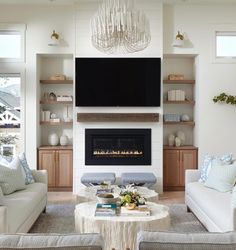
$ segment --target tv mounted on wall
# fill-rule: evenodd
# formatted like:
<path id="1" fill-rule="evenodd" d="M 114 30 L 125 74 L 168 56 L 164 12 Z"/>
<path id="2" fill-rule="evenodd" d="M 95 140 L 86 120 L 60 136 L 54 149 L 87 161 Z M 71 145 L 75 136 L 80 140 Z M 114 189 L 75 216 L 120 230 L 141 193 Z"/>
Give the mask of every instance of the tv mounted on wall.
<path id="1" fill-rule="evenodd" d="M 83 107 L 104 107 L 102 106 L 113 107 L 117 106 L 126 107 L 133 107 L 137 106 L 142 107 L 156 107 L 160 106 L 161 76 L 161 58 L 76 58 L 76 94 L 75 92 L 76 100 L 76 106 Z"/>

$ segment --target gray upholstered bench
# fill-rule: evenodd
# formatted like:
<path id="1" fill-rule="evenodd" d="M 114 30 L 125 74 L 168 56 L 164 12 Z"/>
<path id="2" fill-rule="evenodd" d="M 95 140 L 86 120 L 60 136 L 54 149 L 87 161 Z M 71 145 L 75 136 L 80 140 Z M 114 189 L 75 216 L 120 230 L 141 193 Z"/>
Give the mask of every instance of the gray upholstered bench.
<path id="1" fill-rule="evenodd" d="M 81 178 L 81 183 L 85 185 L 86 186 L 90 186 L 91 184 L 95 185 L 99 185 L 100 184 L 104 181 L 110 181 L 112 185 L 113 184 L 114 184 L 116 179 L 115 175 L 116 174 L 111 172 L 103 173 L 99 172 L 101 173 L 84 173 L 82 177 Z"/>
<path id="2" fill-rule="evenodd" d="M 143 173 L 137 173 L 134 172 L 130 173 L 122 173 L 121 177 L 121 181 L 122 185 L 134 184 L 138 186 L 141 186 L 150 187 L 156 183 L 156 178 L 154 174 L 152 173 L 145 172 Z"/>

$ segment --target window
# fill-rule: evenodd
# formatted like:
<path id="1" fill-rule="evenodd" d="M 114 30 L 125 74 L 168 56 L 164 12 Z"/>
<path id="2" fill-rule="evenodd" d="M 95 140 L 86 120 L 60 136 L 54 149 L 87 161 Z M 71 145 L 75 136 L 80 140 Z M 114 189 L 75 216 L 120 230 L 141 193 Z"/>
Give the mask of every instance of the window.
<path id="1" fill-rule="evenodd" d="M 1 24 L 0 25 L 0 62 L 23 62 L 24 60 L 24 50 L 25 30 L 25 25 Z"/>
<path id="2" fill-rule="evenodd" d="M 20 103 L 21 99 L 21 78 L 20 74 L 0 74 L 0 152 L 1 156 L 10 161 L 14 156 L 20 152 L 21 140 L 21 107 Z"/>
<path id="3" fill-rule="evenodd" d="M 216 32 L 216 57 L 230 57 L 228 58 L 236 57 L 236 32 Z"/>

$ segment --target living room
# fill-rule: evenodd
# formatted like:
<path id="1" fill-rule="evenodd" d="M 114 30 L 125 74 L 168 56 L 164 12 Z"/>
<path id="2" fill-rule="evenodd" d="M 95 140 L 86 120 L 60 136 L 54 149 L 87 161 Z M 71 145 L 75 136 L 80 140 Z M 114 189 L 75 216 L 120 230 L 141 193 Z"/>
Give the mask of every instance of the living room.
<path id="1" fill-rule="evenodd" d="M 94 178 L 104 173 L 112 173 L 115 177 L 115 183 L 119 185 L 123 183 L 123 173 L 141 173 L 142 177 L 147 173 L 151 173 L 155 183 L 149 188 L 159 196 L 157 203 L 164 205 L 170 204 L 170 223 L 169 230 L 177 230 L 183 226 L 183 232 L 219 232 L 234 231 L 234 227 L 228 221 L 228 216 L 225 223 L 219 225 L 205 210 L 203 216 L 198 206 L 199 199 L 193 202 L 191 194 L 187 198 L 187 204 L 195 215 L 186 212 L 184 185 L 192 178 L 190 170 L 187 180 L 184 179 L 185 168 L 201 168 L 208 155 L 217 157 L 224 156 L 232 156 L 231 164 L 236 154 L 234 143 L 236 136 L 233 132 L 235 119 L 233 101 L 226 104 L 221 95 L 214 103 L 213 98 L 223 93 L 235 96 L 234 42 L 229 56 L 218 56 L 218 38 L 223 35 L 234 38 L 236 18 L 235 16 L 236 4 L 234 0 L 200 0 L 165 0 L 161 1 L 149 0 L 143 1 L 137 0 L 135 6 L 137 10 L 142 10 L 150 26 L 149 39 L 143 49 L 129 51 L 99 50 L 92 41 L 92 22 L 103 1 L 95 0 L 14 0 L 0 0 L 0 35 L 12 32 L 20 37 L 20 56 L 16 59 L 5 56 L 5 48 L 0 47 L 0 77 L 6 82 L 17 76 L 20 83 L 18 87 L 20 92 L 20 116 L 13 112 L 11 114 L 12 120 L 19 119 L 18 125 L 14 127 L 14 134 L 9 127 L 3 131 L 12 135 L 4 140 L 11 138 L 15 143 L 3 143 L 1 138 L 1 154 L 10 147 L 14 156 L 24 152 L 31 170 L 47 170 L 48 180 L 34 172 L 36 179 L 48 184 L 48 202 L 45 214 L 41 214 L 38 220 L 35 213 L 28 224 L 36 222 L 30 232 L 39 233 L 75 233 L 69 224 L 74 224 L 74 207 L 78 200 L 77 196 L 87 187 L 81 181 L 86 174 L 93 174 L 88 178 Z M 160 58 L 159 71 L 160 84 L 159 94 L 160 104 L 150 105 L 100 105 L 77 105 L 77 95 L 76 90 L 79 76 L 76 65 L 78 59 L 81 63 L 83 58 L 96 59 L 137 60 L 141 59 Z M 150 163 L 119 163 L 120 156 L 105 164 L 95 159 L 95 163 L 87 163 L 86 154 L 86 131 L 94 131 L 131 130 L 150 130 Z M 180 105 L 173 104 L 167 97 L 167 91 L 181 89 L 185 91 L 186 97 Z M 181 152 L 185 150 L 194 154 L 193 158 L 188 158 L 186 165 L 172 170 L 172 165 Z M 186 118 L 186 122 L 168 124 L 165 115 L 173 113 Z M 51 216 L 55 213 L 64 220 L 59 220 L 49 229 Z M 180 84 L 167 83 L 172 74 L 179 78 Z M 179 147 L 176 138 L 177 132 L 184 137 Z M 56 79 L 65 80 L 66 84 L 50 84 Z M 168 176 L 165 167 L 169 159 L 171 167 Z M 43 211 L 45 195 L 38 209 Z M 57 104 L 58 97 L 72 99 L 62 99 L 61 103 Z M 49 109 L 49 121 L 44 117 Z M 108 69 L 104 67 L 103 73 L 106 77 Z M 182 84 L 188 80 L 192 80 L 191 84 Z M 226 200 L 220 192 L 218 197 Z M 29 231 L 22 228 L 21 234 Z M 14 233 L 9 230 L 2 233 Z M 172 154 L 169 158 L 168 149 Z M 53 165 L 59 165 L 52 170 Z M 189 223 L 190 228 L 184 226 Z M 89 184 L 94 182 L 89 179 Z M 49 224 L 44 224 L 48 220 Z"/>

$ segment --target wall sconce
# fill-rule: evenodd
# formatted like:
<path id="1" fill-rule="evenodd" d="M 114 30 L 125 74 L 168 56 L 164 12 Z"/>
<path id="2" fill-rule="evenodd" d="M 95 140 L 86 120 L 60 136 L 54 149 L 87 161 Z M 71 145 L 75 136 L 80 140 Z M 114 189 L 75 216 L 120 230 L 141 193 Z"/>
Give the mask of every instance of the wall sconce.
<path id="1" fill-rule="evenodd" d="M 174 47 L 183 47 L 184 45 L 184 35 L 182 34 L 178 31 L 178 34 L 176 36 L 174 41 L 172 45 Z"/>
<path id="2" fill-rule="evenodd" d="M 56 30 L 53 30 L 53 33 L 51 35 L 51 39 L 48 45 L 49 46 L 58 46 L 59 44 L 59 34 L 54 31 Z"/>

